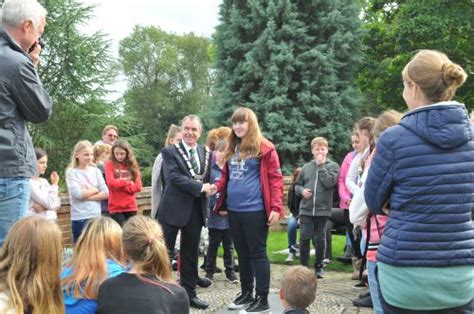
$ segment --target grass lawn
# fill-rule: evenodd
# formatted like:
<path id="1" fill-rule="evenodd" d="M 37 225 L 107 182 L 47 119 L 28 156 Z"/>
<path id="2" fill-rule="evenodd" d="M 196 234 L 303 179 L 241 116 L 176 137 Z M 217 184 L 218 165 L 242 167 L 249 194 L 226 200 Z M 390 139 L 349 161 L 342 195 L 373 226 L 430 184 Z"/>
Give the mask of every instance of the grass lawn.
<path id="1" fill-rule="evenodd" d="M 267 250 L 269 259 L 271 263 L 285 264 L 285 259 L 287 258 L 287 254 L 274 253 L 286 249 L 288 246 L 287 234 L 286 231 L 275 231 L 269 233 L 267 244 Z M 343 250 L 345 243 L 345 236 L 332 234 L 332 242 L 333 258 L 330 263 L 324 269 L 331 270 L 343 271 L 352 272 L 352 265 L 346 265 L 336 260 L 337 257 L 343 255 Z M 299 265 L 299 260 L 297 257 L 290 265 Z M 223 250 L 220 246 L 218 254 L 221 258 L 223 255 Z M 310 263 L 311 266 L 314 265 L 314 256 L 311 256 Z"/>

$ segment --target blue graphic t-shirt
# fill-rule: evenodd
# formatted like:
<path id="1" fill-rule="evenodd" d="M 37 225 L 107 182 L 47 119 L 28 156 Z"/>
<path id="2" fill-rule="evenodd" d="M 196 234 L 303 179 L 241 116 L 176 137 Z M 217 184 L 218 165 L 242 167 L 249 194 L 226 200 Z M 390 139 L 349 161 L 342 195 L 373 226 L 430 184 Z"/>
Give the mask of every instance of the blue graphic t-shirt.
<path id="1" fill-rule="evenodd" d="M 228 161 L 229 173 L 229 178 L 227 192 L 227 208 L 232 211 L 245 212 L 259 211 L 264 209 L 261 187 L 260 186 L 260 159 L 255 158 L 245 159 L 238 162 L 238 154 L 236 154 Z"/>

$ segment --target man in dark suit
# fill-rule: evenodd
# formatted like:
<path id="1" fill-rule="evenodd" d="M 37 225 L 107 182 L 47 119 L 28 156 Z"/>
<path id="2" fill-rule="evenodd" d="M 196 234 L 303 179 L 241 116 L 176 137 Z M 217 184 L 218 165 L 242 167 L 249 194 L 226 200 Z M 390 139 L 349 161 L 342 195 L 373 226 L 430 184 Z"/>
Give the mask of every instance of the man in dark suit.
<path id="1" fill-rule="evenodd" d="M 181 265 L 180 284 L 187 290 L 191 307 L 203 309 L 208 308 L 208 303 L 196 297 L 195 287 L 199 280 L 206 280 L 198 277 L 198 268 L 199 246 L 201 230 L 207 216 L 207 206 L 206 193 L 210 193 L 209 175 L 210 171 L 210 153 L 207 148 L 197 143 L 202 131 L 201 119 L 195 115 L 188 115 L 183 119 L 181 125 L 183 138 L 182 143 L 165 147 L 162 151 L 164 180 L 165 184 L 162 197 L 157 213 L 157 217 L 162 226 L 168 251 L 172 254 L 175 244 L 178 231 L 181 230 L 181 245 L 180 249 Z"/>

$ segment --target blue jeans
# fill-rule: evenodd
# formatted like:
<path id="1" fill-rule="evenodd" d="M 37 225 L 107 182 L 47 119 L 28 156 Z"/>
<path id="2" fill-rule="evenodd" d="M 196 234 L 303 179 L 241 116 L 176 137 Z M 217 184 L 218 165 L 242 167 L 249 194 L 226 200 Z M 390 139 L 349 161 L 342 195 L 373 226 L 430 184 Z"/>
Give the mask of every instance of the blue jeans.
<path id="1" fill-rule="evenodd" d="M 27 216 L 28 207 L 30 196 L 30 185 L 29 178 L 18 177 L 14 178 L 0 178 L 0 246 L 2 245 L 6 237 L 11 226 L 21 218 Z"/>
<path id="2" fill-rule="evenodd" d="M 294 248 L 296 244 L 297 235 L 298 223 L 296 218 L 293 215 L 288 219 L 287 228 L 288 243 L 289 253 L 295 254 L 296 252 Z"/>
<path id="3" fill-rule="evenodd" d="M 373 305 L 373 313 L 378 314 L 383 314 L 382 304 L 381 303 L 378 291 L 378 283 L 375 275 L 376 263 L 375 261 L 367 261 L 368 279 L 370 293 Z"/>
<path id="4" fill-rule="evenodd" d="M 73 243 L 75 244 L 77 241 L 82 232 L 82 231 L 87 223 L 88 223 L 90 219 L 83 219 L 81 220 L 75 220 L 71 221 L 71 227 L 73 238 Z"/>

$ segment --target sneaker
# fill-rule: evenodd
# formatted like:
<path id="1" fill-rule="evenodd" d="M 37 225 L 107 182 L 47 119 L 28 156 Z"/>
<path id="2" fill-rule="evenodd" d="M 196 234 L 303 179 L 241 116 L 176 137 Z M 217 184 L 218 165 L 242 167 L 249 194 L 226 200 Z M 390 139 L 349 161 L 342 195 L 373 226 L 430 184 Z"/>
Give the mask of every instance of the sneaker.
<path id="1" fill-rule="evenodd" d="M 252 297 L 252 292 L 248 291 L 244 292 L 242 292 L 237 295 L 233 302 L 232 302 L 228 305 L 228 309 L 233 310 L 241 309 L 246 307 L 250 305 L 254 300 L 253 295 Z"/>
<path id="2" fill-rule="evenodd" d="M 322 267 L 320 268 L 316 268 L 316 269 L 315 273 L 317 278 L 321 279 L 324 278 L 324 271 Z"/>
<path id="3" fill-rule="evenodd" d="M 327 258 L 323 260 L 323 264 L 324 266 L 332 262 L 331 261 L 331 260 Z"/>
<path id="4" fill-rule="evenodd" d="M 270 313 L 270 309 L 267 297 L 262 297 L 257 295 L 253 302 L 245 309 L 240 311 L 239 314 L 256 313 Z"/>
<path id="5" fill-rule="evenodd" d="M 232 271 L 230 272 L 226 272 L 226 277 L 230 283 L 238 283 L 239 281 L 234 272 Z"/>
<path id="6" fill-rule="evenodd" d="M 289 263 L 293 262 L 294 258 L 295 258 L 295 254 L 293 253 L 289 253 L 288 257 L 286 258 L 285 263 Z"/>
<path id="7" fill-rule="evenodd" d="M 211 272 L 206 272 L 205 278 L 210 279 L 208 280 L 213 281 L 213 273 Z"/>
<path id="8" fill-rule="evenodd" d="M 368 296 L 354 300 L 353 299 L 353 304 L 358 307 L 365 307 L 372 308 L 373 306 L 372 300 L 370 295 Z"/>

